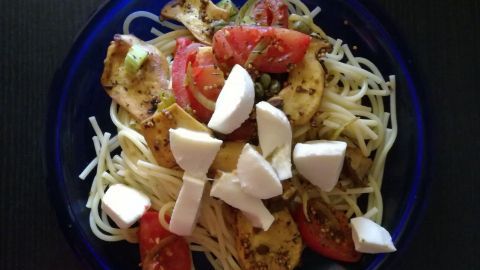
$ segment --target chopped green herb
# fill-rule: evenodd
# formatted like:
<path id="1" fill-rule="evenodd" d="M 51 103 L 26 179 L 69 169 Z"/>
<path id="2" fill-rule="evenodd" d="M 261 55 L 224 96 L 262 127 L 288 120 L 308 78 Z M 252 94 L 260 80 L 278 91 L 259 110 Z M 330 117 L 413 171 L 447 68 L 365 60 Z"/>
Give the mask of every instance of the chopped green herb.
<path id="1" fill-rule="evenodd" d="M 306 34 L 310 34 L 311 32 L 311 30 L 309 26 L 304 22 L 300 20 L 296 20 L 298 21 L 293 22 L 292 27 L 292 29 Z"/>
<path id="2" fill-rule="evenodd" d="M 157 111 L 160 111 L 165 109 L 172 105 L 172 104 L 176 102 L 174 97 L 171 93 L 165 92 L 163 92 L 160 96 L 160 101 L 158 105 L 157 106 Z"/>
<path id="3" fill-rule="evenodd" d="M 125 58 L 124 63 L 126 70 L 131 73 L 136 73 L 140 68 L 147 58 L 149 53 L 145 50 L 139 45 L 133 45 L 129 50 Z"/>
<path id="4" fill-rule="evenodd" d="M 222 20 L 218 20 L 213 22 L 212 21 L 211 26 L 213 30 L 213 34 L 214 33 L 220 30 L 226 26 L 228 25 L 228 23 Z"/>
<path id="5" fill-rule="evenodd" d="M 217 6 L 226 10 L 227 10 L 230 16 L 230 17 L 236 15 L 239 10 L 238 9 L 236 5 L 230 0 L 221 0 L 221 1 L 217 3 Z"/>
<path id="6" fill-rule="evenodd" d="M 248 68 L 249 64 L 252 64 L 257 57 L 265 52 L 268 48 L 271 43 L 271 38 L 266 37 L 262 37 L 260 40 L 253 49 L 249 55 L 244 65 L 244 66 Z"/>
<path id="7" fill-rule="evenodd" d="M 250 24 L 250 22 L 254 23 L 254 21 L 246 14 L 249 13 L 251 8 L 253 7 L 257 0 L 247 0 L 247 1 L 240 9 L 236 18 L 236 19 L 235 23 L 238 25 L 245 23 Z M 249 22 L 246 21 L 248 20 Z"/>

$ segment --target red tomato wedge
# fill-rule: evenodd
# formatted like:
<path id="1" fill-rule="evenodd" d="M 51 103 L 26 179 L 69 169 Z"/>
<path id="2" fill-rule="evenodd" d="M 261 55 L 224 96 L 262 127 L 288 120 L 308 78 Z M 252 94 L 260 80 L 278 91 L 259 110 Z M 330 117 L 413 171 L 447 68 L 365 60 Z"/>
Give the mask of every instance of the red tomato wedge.
<path id="1" fill-rule="evenodd" d="M 194 43 L 189 39 L 185 38 L 177 39 L 176 44 L 175 55 L 172 66 L 172 86 L 175 97 L 177 104 L 184 108 L 189 107 L 191 102 L 193 98 L 186 88 L 185 80 L 186 76 L 186 71 L 188 62 L 194 59 L 197 49 L 203 45 L 199 43 Z"/>
<path id="2" fill-rule="evenodd" d="M 225 141 L 250 141 L 250 140 L 255 138 L 257 133 L 257 130 L 256 121 L 251 119 L 247 119 L 240 127 L 229 134 L 225 136 Z"/>
<path id="3" fill-rule="evenodd" d="M 172 87 L 177 102 L 181 107 L 186 108 L 190 107 L 193 111 L 197 119 L 203 122 L 208 122 L 213 112 L 212 109 L 207 108 L 201 104 L 195 96 L 196 90 L 206 98 L 211 101 L 216 101 L 224 82 L 223 72 L 215 65 L 212 50 L 199 43 L 194 43 L 190 40 L 186 38 L 178 38 L 176 51 L 172 67 Z M 191 72 L 191 74 L 186 73 Z"/>
<path id="4" fill-rule="evenodd" d="M 158 212 L 154 211 L 147 211 L 140 220 L 140 226 L 138 232 L 139 244 L 143 270 L 190 270 L 192 263 L 188 242 L 183 238 L 171 233 L 162 227 L 158 219 Z"/>
<path id="5" fill-rule="evenodd" d="M 194 83 L 197 88 L 204 96 L 213 101 L 216 101 L 224 83 L 224 75 L 222 71 L 216 66 L 214 56 L 211 47 L 206 47 L 199 49 L 192 64 L 192 75 Z"/>
<path id="6" fill-rule="evenodd" d="M 182 50 L 186 48 L 189 45 L 193 43 L 193 41 L 189 38 L 185 37 L 181 37 L 176 39 L 176 45 L 173 54 L 175 56 L 178 50 Z"/>
<path id="7" fill-rule="evenodd" d="M 280 0 L 259 0 L 255 5 L 252 11 L 253 18 L 257 24 L 264 26 L 279 26 L 283 28 L 288 28 L 288 8 L 284 1 Z"/>
<path id="8" fill-rule="evenodd" d="M 218 31 L 214 34 L 213 41 L 213 49 L 216 60 L 222 70 L 226 71 L 230 71 L 235 64 L 239 64 L 247 68 L 249 64 L 260 72 L 279 73 L 287 72 L 291 66 L 301 61 L 305 54 L 311 40 L 311 36 L 292 30 L 281 28 L 258 26 L 229 26 Z"/>
<path id="9" fill-rule="evenodd" d="M 354 263 L 360 261 L 361 254 L 355 250 L 350 227 L 349 228 L 348 220 L 344 213 L 340 211 L 333 211 L 319 199 L 310 199 L 308 205 L 308 210 L 310 221 L 307 220 L 303 211 L 302 206 L 298 207 L 293 214 L 295 220 L 303 240 L 307 246 L 316 252 L 328 258 L 344 262 Z"/>

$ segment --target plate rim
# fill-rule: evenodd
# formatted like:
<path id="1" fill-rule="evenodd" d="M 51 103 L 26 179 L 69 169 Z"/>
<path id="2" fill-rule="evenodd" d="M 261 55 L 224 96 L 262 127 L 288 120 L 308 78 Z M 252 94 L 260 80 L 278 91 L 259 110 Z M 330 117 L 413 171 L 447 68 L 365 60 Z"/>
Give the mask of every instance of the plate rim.
<path id="1" fill-rule="evenodd" d="M 56 215 L 58 224 L 69 244 L 76 254 L 78 260 L 85 266 L 91 269 L 110 269 L 104 260 L 98 256 L 93 248 L 81 232 L 81 228 L 70 207 L 70 198 L 61 191 L 65 189 L 65 177 L 62 172 L 60 136 L 61 128 L 61 119 L 68 95 L 68 86 L 71 82 L 71 75 L 81 59 L 77 55 L 83 54 L 77 52 L 86 50 L 89 46 L 97 31 L 122 7 L 130 1 L 126 0 L 116 1 L 106 0 L 97 7 L 80 29 L 74 39 L 61 64 L 53 76 L 47 101 L 47 113 L 43 144 L 44 162 L 43 166 L 46 177 L 47 193 Z M 426 189 L 430 181 L 427 181 L 428 161 L 425 154 L 429 146 L 425 142 L 426 131 L 425 126 L 425 111 L 421 105 L 426 103 L 419 96 L 419 80 L 410 72 L 415 70 L 412 64 L 405 60 L 407 48 L 401 40 L 393 38 L 400 36 L 388 17 L 378 15 L 385 13 L 378 7 L 368 2 L 369 8 L 358 0 L 341 0 L 356 10 L 355 13 L 361 18 L 368 20 L 373 27 L 376 36 L 383 41 L 404 74 L 409 94 L 413 103 L 413 109 L 415 114 L 416 134 L 416 159 L 413 178 L 408 194 L 406 204 L 400 218 L 392 229 L 392 237 L 399 251 L 388 254 L 377 254 L 366 269 L 373 269 L 384 268 L 393 263 L 399 256 L 411 240 L 420 219 L 413 220 L 414 217 L 420 217 L 425 208 Z M 48 119 L 55 119 L 54 124 Z M 405 236 L 406 230 L 411 232 Z"/>

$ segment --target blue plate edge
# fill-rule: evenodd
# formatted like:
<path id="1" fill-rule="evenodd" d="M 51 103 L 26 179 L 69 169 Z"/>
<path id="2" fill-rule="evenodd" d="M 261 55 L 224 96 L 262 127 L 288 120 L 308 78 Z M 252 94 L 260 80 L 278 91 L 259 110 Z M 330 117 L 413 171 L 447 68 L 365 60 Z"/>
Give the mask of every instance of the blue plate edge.
<path id="1" fill-rule="evenodd" d="M 69 244 L 73 249 L 82 263 L 92 269 L 99 265 L 103 269 L 109 269 L 102 259 L 96 256 L 94 251 L 83 235 L 73 213 L 65 206 L 65 202 L 69 202 L 68 197 L 61 192 L 64 181 L 55 181 L 59 179 L 65 180 L 62 174 L 62 168 L 58 167 L 58 161 L 61 157 L 60 147 L 58 144 L 61 114 L 65 97 L 68 92 L 68 87 L 62 87 L 69 84 L 65 79 L 69 73 L 67 67 L 71 67 L 78 61 L 78 57 L 73 57 L 73 52 L 86 45 L 93 32 L 90 30 L 99 28 L 109 16 L 104 16 L 104 13 L 114 13 L 116 6 L 121 6 L 124 1 L 115 1 L 106 0 L 93 13 L 75 37 L 71 48 L 67 53 L 68 57 L 64 61 L 53 77 L 48 100 L 47 127 L 50 123 L 49 119 L 57 119 L 55 130 L 47 129 L 43 132 L 44 136 L 46 158 L 43 162 L 47 177 L 46 182 L 50 200 L 53 205 L 61 228 Z M 420 217 L 426 206 L 427 198 L 428 180 L 427 172 L 430 165 L 424 155 L 428 153 L 429 145 L 425 143 L 425 113 L 420 104 L 425 105 L 425 99 L 420 99 L 418 90 L 419 80 L 410 71 L 415 70 L 412 64 L 405 62 L 403 52 L 408 51 L 407 47 L 403 44 L 393 24 L 385 16 L 381 16 L 380 8 L 376 7 L 372 3 L 364 4 L 362 0 L 346 0 L 353 6 L 361 10 L 370 20 L 392 50 L 396 61 L 401 64 L 401 68 L 405 73 L 408 84 L 408 88 L 413 101 L 417 120 L 419 151 L 416 162 L 414 184 L 408 196 L 409 201 L 400 221 L 396 225 L 392 234 L 394 241 L 399 249 L 398 253 L 377 255 L 367 269 L 376 269 L 390 265 L 399 258 L 403 250 L 413 238 L 415 229 L 418 225 L 419 219 L 411 220 L 415 217 Z M 101 22 L 95 25 L 90 24 L 97 19 Z M 403 236 L 406 231 L 410 231 L 407 236 Z"/>
<path id="2" fill-rule="evenodd" d="M 414 64 L 410 57 L 412 54 L 410 49 L 406 44 L 404 35 L 397 29 L 393 20 L 376 1 L 368 0 L 348 0 L 351 2 L 356 2 L 358 6 L 367 11 L 366 14 L 373 16 L 373 19 L 382 24 L 377 24 L 383 33 L 391 48 L 395 49 L 396 59 L 401 65 L 406 74 L 409 84 L 408 88 L 411 96 L 414 101 L 415 114 L 417 115 L 418 142 L 419 144 L 416 163 L 415 174 L 416 181 L 414 186 L 408 197 L 411 202 L 402 215 L 402 225 L 397 225 L 392 234 L 398 251 L 394 253 L 379 255 L 384 258 L 376 258 L 375 261 L 382 259 L 381 266 L 385 269 L 401 259 L 404 253 L 413 240 L 416 232 L 421 222 L 429 202 L 429 195 L 428 191 L 432 182 L 430 169 L 431 165 L 428 155 L 431 151 L 431 144 L 425 138 L 430 138 L 428 120 L 430 117 L 427 110 L 428 106 L 427 100 L 422 91 L 418 91 L 418 89 L 425 89 L 425 85 L 419 77 L 420 72 Z M 386 257 L 392 257 L 389 261 Z M 404 232 L 408 232 L 406 236 Z"/>
<path id="3" fill-rule="evenodd" d="M 95 253 L 93 249 L 86 239 L 81 233 L 80 226 L 77 222 L 73 214 L 65 204 L 70 199 L 61 191 L 64 186 L 64 178 L 61 172 L 63 169 L 58 167 L 61 156 L 59 141 L 59 135 L 61 115 L 65 102 L 62 102 L 65 98 L 68 91 L 66 80 L 69 68 L 78 61 L 78 57 L 73 57 L 78 54 L 71 53 L 85 46 L 86 42 L 92 35 L 92 29 L 97 29 L 101 24 L 92 24 L 92 22 L 98 19 L 103 23 L 108 17 L 103 14 L 115 12 L 115 5 L 121 5 L 126 0 L 120 1 L 116 1 L 106 0 L 94 10 L 75 37 L 72 45 L 67 53 L 67 57 L 56 71 L 53 77 L 48 99 L 48 108 L 45 128 L 49 126 L 49 119 L 56 119 L 55 129 L 46 129 L 43 133 L 45 137 L 44 140 L 46 147 L 42 153 L 46 153 L 46 158 L 44 164 L 46 178 L 47 192 L 54 207 L 58 222 L 62 231 L 70 246 L 83 266 L 90 269 L 94 269 L 99 266 L 103 269 L 110 269 Z M 63 181 L 56 181 L 60 179 Z"/>

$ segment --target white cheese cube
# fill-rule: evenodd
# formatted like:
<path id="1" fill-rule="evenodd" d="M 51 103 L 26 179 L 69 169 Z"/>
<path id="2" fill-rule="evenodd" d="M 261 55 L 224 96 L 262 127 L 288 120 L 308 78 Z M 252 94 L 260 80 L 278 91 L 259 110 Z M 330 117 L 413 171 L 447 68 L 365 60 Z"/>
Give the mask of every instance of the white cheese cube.
<path id="1" fill-rule="evenodd" d="M 291 126 L 284 112 L 265 101 L 262 101 L 256 104 L 256 118 L 258 130 L 259 141 L 263 156 L 266 157 L 273 153 L 275 149 L 286 144 L 291 144 L 292 136 Z"/>
<path id="2" fill-rule="evenodd" d="M 189 130 L 184 128 L 178 128 L 176 129 L 170 129 L 170 147 L 174 157 L 178 165 L 189 174 L 201 178 L 205 176 L 215 157 L 220 148 L 222 141 L 211 137 L 208 133 Z"/>
<path id="3" fill-rule="evenodd" d="M 343 165 L 347 143 L 340 141 L 317 140 L 304 143 L 297 143 L 293 152 L 293 158 L 295 166 L 300 174 L 314 185 L 325 191 L 330 191 L 334 188 L 338 181 Z"/>
<path id="4" fill-rule="evenodd" d="M 237 163 L 237 173 L 242 190 L 256 198 L 261 199 L 268 199 L 282 194 L 282 185 L 271 165 L 249 144 L 247 143 L 242 150 Z"/>
<path id="5" fill-rule="evenodd" d="M 263 208 L 261 211 L 259 210 L 255 212 L 248 212 L 242 211 L 242 213 L 250 222 L 253 227 L 260 228 L 264 230 L 265 231 L 267 231 L 273 223 L 275 219 L 273 215 L 264 207 L 264 211 Z"/>
<path id="6" fill-rule="evenodd" d="M 272 155 L 270 159 L 270 163 L 272 167 L 275 171 L 280 181 L 288 179 L 292 177 L 292 173 L 291 166 L 292 166 L 291 159 L 291 145 L 286 144 L 276 150 Z"/>
<path id="7" fill-rule="evenodd" d="M 173 210 L 169 226 L 169 230 L 177 235 L 186 236 L 191 235 L 195 227 L 198 216 L 198 212 L 200 207 L 205 184 L 205 180 L 194 177 L 185 173 L 183 177 L 183 184 L 180 191 Z"/>
<path id="8" fill-rule="evenodd" d="M 237 176 L 231 173 L 223 173 L 220 178 L 215 181 L 210 192 L 210 195 L 220 199 L 231 206 L 241 210 L 246 217 L 252 222 L 252 226 L 268 230 L 274 220 L 273 216 L 264 205 L 262 201 L 242 191 Z"/>
<path id="9" fill-rule="evenodd" d="M 260 146 L 262 150 L 262 155 L 266 158 L 271 155 L 271 164 L 281 181 L 292 177 L 291 167 L 291 154 L 292 132 L 290 124 L 284 112 L 267 102 L 263 101 L 256 104 L 256 118 L 258 129 L 258 134 Z"/>
<path id="10" fill-rule="evenodd" d="M 354 243 L 355 249 L 359 252 L 372 254 L 381 253 L 388 253 L 396 251 L 396 249 L 392 241 L 392 239 L 389 233 L 386 229 L 369 219 L 364 217 L 357 217 L 351 219 L 352 231 L 352 236 Z"/>
<path id="11" fill-rule="evenodd" d="M 143 193 L 123 184 L 114 184 L 109 187 L 102 198 L 101 207 L 104 212 L 113 220 L 118 227 L 123 229 L 128 228 L 136 222 L 151 206 L 150 199 Z"/>
<path id="12" fill-rule="evenodd" d="M 253 108 L 255 96 L 254 88 L 254 84 L 250 76 L 246 70 L 239 65 L 235 65 L 231 71 L 217 99 L 214 112 L 208 124 L 208 127 L 218 132 L 225 134 L 229 134 L 241 126 L 241 125 L 248 117 Z"/>

